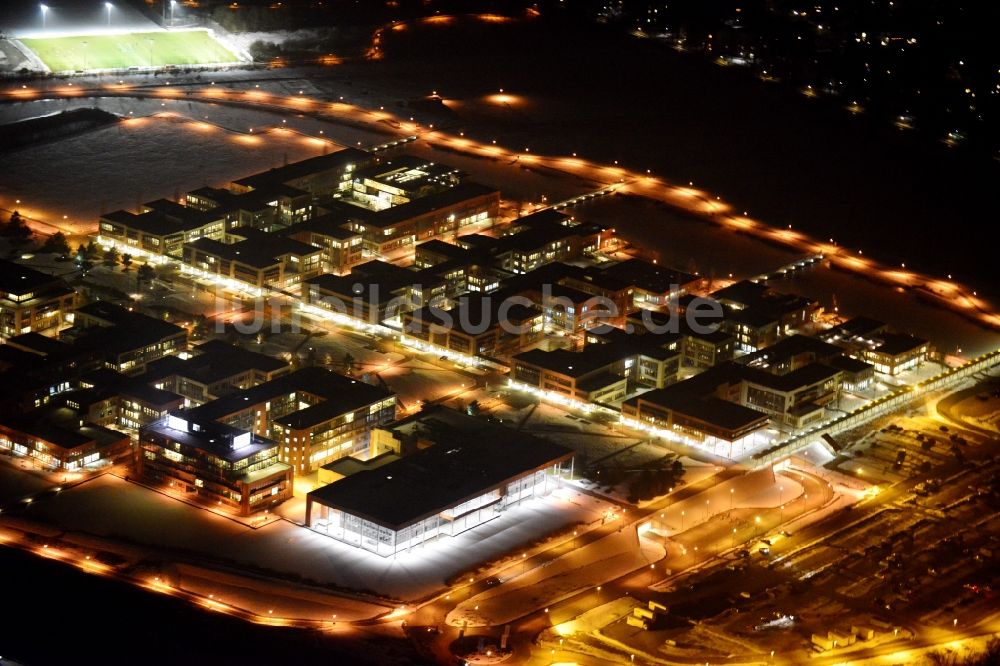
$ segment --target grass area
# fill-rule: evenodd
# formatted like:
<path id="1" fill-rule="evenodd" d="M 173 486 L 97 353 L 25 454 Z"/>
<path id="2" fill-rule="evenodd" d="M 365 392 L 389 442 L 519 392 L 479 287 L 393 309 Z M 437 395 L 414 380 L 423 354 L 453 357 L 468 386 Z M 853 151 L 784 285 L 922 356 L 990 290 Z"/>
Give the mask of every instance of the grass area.
<path id="1" fill-rule="evenodd" d="M 30 39 L 20 40 L 30 49 L 53 71 L 106 69 L 139 67 L 237 62 L 238 58 L 214 39 L 205 31 L 186 31 L 182 32 L 155 32 Z"/>

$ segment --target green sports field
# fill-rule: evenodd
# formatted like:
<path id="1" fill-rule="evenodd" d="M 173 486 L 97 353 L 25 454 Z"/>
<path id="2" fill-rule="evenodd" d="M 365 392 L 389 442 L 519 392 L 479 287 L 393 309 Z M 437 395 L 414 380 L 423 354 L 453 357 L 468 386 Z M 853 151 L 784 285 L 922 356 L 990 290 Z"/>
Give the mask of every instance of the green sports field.
<path id="1" fill-rule="evenodd" d="M 30 39 L 21 39 L 22 43 L 33 51 L 52 71 L 108 69 L 135 67 L 221 63 L 237 62 L 238 58 L 214 39 L 205 31 L 186 31 L 182 32 L 154 32 Z"/>

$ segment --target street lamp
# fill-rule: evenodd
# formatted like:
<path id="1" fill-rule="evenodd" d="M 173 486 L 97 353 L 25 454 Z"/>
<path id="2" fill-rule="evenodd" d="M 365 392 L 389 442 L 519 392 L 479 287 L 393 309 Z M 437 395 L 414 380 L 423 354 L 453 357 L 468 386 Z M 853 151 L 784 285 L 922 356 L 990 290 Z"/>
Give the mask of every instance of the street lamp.
<path id="1" fill-rule="evenodd" d="M 105 2 L 105 8 L 107 12 L 107 22 L 109 28 L 111 25 L 111 13 L 113 6 L 111 2 Z"/>
<path id="2" fill-rule="evenodd" d="M 733 508 L 734 496 L 735 489 L 734 488 L 730 488 L 730 506 L 731 512 Z"/>
<path id="3" fill-rule="evenodd" d="M 46 27 L 46 18 L 49 8 L 46 4 L 41 4 L 40 7 L 42 18 L 42 30 L 44 31 Z"/>

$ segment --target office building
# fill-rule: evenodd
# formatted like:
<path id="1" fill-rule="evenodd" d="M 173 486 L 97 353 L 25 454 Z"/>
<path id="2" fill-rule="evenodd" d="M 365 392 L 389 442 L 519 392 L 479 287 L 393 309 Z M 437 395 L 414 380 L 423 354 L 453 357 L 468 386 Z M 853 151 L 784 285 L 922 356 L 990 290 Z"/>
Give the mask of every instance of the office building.
<path id="1" fill-rule="evenodd" d="M 279 461 L 277 443 L 249 432 L 216 422 L 197 420 L 184 411 L 175 411 L 163 419 L 141 428 L 136 463 L 137 472 L 144 481 L 163 485 L 193 501 L 243 516 L 271 507 L 291 497 L 293 477 L 291 466 Z"/>
<path id="2" fill-rule="evenodd" d="M 441 409 L 419 414 L 390 428 L 400 431 L 420 425 L 434 445 L 386 464 L 358 471 L 307 494 L 306 525 L 337 540 L 385 557 L 402 553 L 434 539 L 455 536 L 498 517 L 522 501 L 545 495 L 560 486 L 565 464 L 572 462 L 573 452 L 563 446 L 522 433 L 515 435 L 508 428 L 449 410 Z"/>

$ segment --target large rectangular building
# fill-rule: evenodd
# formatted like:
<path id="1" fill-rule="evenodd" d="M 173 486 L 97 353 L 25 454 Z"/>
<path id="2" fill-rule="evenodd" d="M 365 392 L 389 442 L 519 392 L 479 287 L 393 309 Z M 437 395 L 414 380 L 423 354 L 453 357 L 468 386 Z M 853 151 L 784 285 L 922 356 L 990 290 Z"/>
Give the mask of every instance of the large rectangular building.
<path id="1" fill-rule="evenodd" d="M 106 301 L 95 301 L 77 309 L 73 328 L 64 331 L 61 337 L 71 342 L 79 349 L 93 349 L 103 357 L 105 367 L 127 374 L 134 374 L 144 371 L 146 364 L 165 356 L 185 351 L 187 347 L 187 330 L 179 326 Z"/>
<path id="2" fill-rule="evenodd" d="M 221 397 L 235 390 L 248 389 L 291 372 L 291 366 L 284 360 L 230 345 L 219 340 L 209 340 L 189 350 L 191 355 L 185 359 L 175 356 L 166 357 L 148 364 L 146 372 L 136 379 L 151 386 L 179 394 L 188 404 L 199 405 Z"/>
<path id="3" fill-rule="evenodd" d="M 77 294 L 60 279 L 25 266 L 5 260 L 0 260 L 0 341 L 23 334 L 60 328 L 72 317 Z"/>
<path id="4" fill-rule="evenodd" d="M 241 194 L 262 190 L 268 191 L 280 185 L 292 187 L 310 194 L 315 197 L 327 196 L 339 192 L 350 191 L 354 172 L 371 164 L 375 158 L 372 154 L 355 148 L 347 148 L 335 152 L 295 162 L 230 182 L 228 189 L 234 193 Z"/>
<path id="5" fill-rule="evenodd" d="M 99 243 L 116 246 L 121 252 L 143 254 L 157 261 L 164 261 L 168 258 L 180 259 L 183 244 L 202 238 L 221 239 L 225 231 L 225 214 L 204 211 L 163 199 L 142 204 L 139 213 L 121 210 L 99 216 Z"/>
<path id="6" fill-rule="evenodd" d="M 302 281 L 319 275 L 322 270 L 322 248 L 287 237 L 270 234 L 251 228 L 230 230 L 225 237 L 225 242 L 209 238 L 202 238 L 182 246 L 182 260 L 188 266 L 209 276 L 230 279 L 258 289 L 274 288 L 279 289 L 297 288 Z"/>
<path id="7" fill-rule="evenodd" d="M 413 246 L 422 241 L 456 234 L 470 226 L 491 224 L 499 215 L 500 195 L 496 189 L 472 182 L 464 182 L 392 207 L 376 210 L 345 202 L 336 202 L 323 206 L 331 213 L 347 219 L 346 229 L 362 234 L 365 252 L 370 256 L 379 256 Z"/>
<path id="8" fill-rule="evenodd" d="M 0 449 L 13 455 L 30 457 L 44 467 L 64 471 L 77 471 L 109 464 L 129 454 L 131 441 L 128 435 L 93 423 L 80 422 L 71 410 L 64 408 L 55 408 L 37 412 L 27 416 L 0 420 Z"/>
<path id="9" fill-rule="evenodd" d="M 394 555 L 439 537 L 454 536 L 492 520 L 523 500 L 544 495 L 560 485 L 562 465 L 573 460 L 573 451 L 562 446 L 449 410 L 436 410 L 430 417 L 439 422 L 431 436 L 435 445 L 379 467 L 360 471 L 311 492 L 307 497 L 306 524 L 311 528 L 345 543 L 384 556 Z M 425 413 L 417 417 L 428 420 Z"/>
<path id="10" fill-rule="evenodd" d="M 191 410 L 191 417 L 202 421 L 216 421 L 274 439 L 280 445 L 280 460 L 293 466 L 296 474 L 308 474 L 330 461 L 367 451 L 371 429 L 396 418 L 396 396 L 387 390 L 316 367 L 299 370 L 245 390 L 235 391 Z"/>
<path id="11" fill-rule="evenodd" d="M 161 484 L 190 496 L 194 501 L 241 515 L 246 515 L 271 507 L 292 496 L 293 473 L 290 466 L 279 461 L 277 443 L 243 430 L 215 422 L 194 420 L 187 412 L 175 411 L 166 418 L 141 428 L 136 464 L 139 476 L 149 482 Z"/>
<path id="12" fill-rule="evenodd" d="M 512 380 L 539 390 L 562 395 L 583 402 L 618 403 L 639 388 L 662 388 L 677 381 L 680 367 L 680 357 L 677 341 L 655 340 L 650 335 L 648 344 L 643 344 L 644 339 L 616 329 L 603 335 L 594 334 L 587 336 L 599 342 L 590 342 L 579 353 L 562 349 L 547 351 L 534 349 L 512 357 Z"/>

